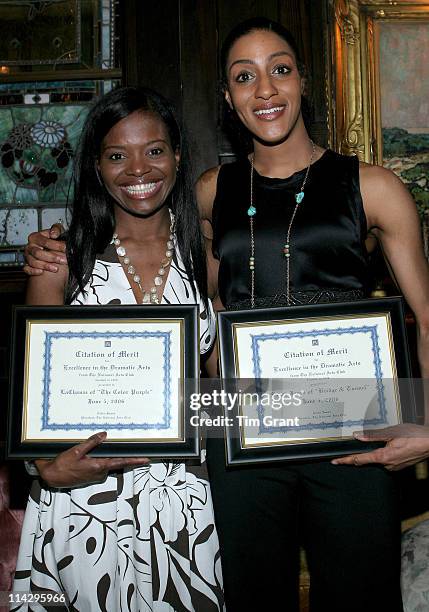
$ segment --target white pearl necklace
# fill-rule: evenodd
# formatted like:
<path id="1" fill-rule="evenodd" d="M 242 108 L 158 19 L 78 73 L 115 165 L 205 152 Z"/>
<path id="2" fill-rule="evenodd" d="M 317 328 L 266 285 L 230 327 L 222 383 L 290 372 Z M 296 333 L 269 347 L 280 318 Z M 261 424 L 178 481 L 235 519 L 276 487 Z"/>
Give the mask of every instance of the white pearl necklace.
<path id="1" fill-rule="evenodd" d="M 165 257 L 161 262 L 158 274 L 154 277 L 152 286 L 149 291 L 145 291 L 141 283 L 141 278 L 132 264 L 124 246 L 122 246 L 118 234 L 114 232 L 112 241 L 115 246 L 117 254 L 122 259 L 125 269 L 132 279 L 138 286 L 142 294 L 142 304 L 160 304 L 160 300 L 158 294 L 158 290 L 162 285 L 167 269 L 171 262 L 174 251 L 174 215 L 170 210 L 170 218 L 171 220 L 169 237 L 166 243 Z"/>

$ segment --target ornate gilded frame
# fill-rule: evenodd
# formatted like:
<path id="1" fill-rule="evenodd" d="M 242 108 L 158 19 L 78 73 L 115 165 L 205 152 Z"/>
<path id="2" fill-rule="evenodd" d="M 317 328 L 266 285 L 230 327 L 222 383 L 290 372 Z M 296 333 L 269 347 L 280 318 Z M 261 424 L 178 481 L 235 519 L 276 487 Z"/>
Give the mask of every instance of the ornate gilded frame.
<path id="1" fill-rule="evenodd" d="M 376 24 L 377 20 L 429 20 L 429 2 L 425 0 L 392 0 L 388 1 L 376 0 L 328 0 L 330 12 L 328 41 L 331 64 L 328 71 L 328 122 L 330 126 L 330 146 L 341 153 L 348 154 L 356 154 L 360 159 L 371 163 L 382 164 L 382 147 L 380 101 L 378 40 Z"/>

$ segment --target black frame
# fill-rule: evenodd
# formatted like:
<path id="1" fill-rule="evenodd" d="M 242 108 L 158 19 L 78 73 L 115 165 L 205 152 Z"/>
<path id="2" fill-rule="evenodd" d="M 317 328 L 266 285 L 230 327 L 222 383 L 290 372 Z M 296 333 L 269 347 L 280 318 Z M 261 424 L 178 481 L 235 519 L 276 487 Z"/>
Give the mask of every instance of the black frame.
<path id="1" fill-rule="evenodd" d="M 9 410 L 8 419 L 7 442 L 7 458 L 14 459 L 52 457 L 78 443 L 73 441 L 61 442 L 42 441 L 22 442 L 21 437 L 24 402 L 24 373 L 27 321 L 44 321 L 81 320 L 118 319 L 140 319 L 144 320 L 177 319 L 183 320 L 184 348 L 183 363 L 184 368 L 183 395 L 183 441 L 150 442 L 146 441 L 107 441 L 91 451 L 91 455 L 106 457 L 144 457 L 164 459 L 198 459 L 200 452 L 200 437 L 199 426 L 191 425 L 189 396 L 198 389 L 199 375 L 199 311 L 197 305 L 163 305 L 159 306 L 123 305 L 101 306 L 40 306 L 15 306 L 13 312 Z"/>
<path id="2" fill-rule="evenodd" d="M 346 303 L 336 303 L 296 306 L 284 308 L 259 309 L 236 311 L 224 311 L 218 313 L 218 347 L 223 388 L 230 391 L 235 391 L 234 381 L 236 374 L 233 333 L 235 323 L 249 323 L 283 321 L 310 318 L 390 313 L 398 383 L 400 379 L 400 395 L 402 422 L 416 422 L 416 406 L 411 377 L 411 367 L 406 333 L 404 303 L 402 297 L 391 297 L 381 299 L 369 299 Z M 378 442 L 362 442 L 355 440 L 308 442 L 293 442 L 255 447 L 243 447 L 241 443 L 241 430 L 237 418 L 238 406 L 225 412 L 225 416 L 231 419 L 225 430 L 226 460 L 228 465 L 283 461 L 299 461 L 315 459 L 325 459 L 372 450 L 385 444 Z"/>

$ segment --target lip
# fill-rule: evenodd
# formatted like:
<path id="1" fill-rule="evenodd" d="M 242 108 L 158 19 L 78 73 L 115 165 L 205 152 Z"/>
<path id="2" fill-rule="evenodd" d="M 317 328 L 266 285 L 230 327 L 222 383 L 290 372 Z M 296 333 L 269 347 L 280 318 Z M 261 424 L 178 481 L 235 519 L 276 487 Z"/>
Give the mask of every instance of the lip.
<path id="1" fill-rule="evenodd" d="M 120 186 L 121 191 L 124 192 L 129 199 L 138 200 L 142 200 L 150 198 L 157 194 L 160 190 L 162 186 L 163 182 L 161 179 L 156 181 L 150 181 L 134 183 L 130 183 L 125 185 Z"/>
<path id="2" fill-rule="evenodd" d="M 277 105 L 272 104 L 268 105 L 261 106 L 253 110 L 253 113 L 258 120 L 265 121 L 271 121 L 275 120 L 279 117 L 284 113 L 287 106 L 286 104 L 279 104 Z"/>

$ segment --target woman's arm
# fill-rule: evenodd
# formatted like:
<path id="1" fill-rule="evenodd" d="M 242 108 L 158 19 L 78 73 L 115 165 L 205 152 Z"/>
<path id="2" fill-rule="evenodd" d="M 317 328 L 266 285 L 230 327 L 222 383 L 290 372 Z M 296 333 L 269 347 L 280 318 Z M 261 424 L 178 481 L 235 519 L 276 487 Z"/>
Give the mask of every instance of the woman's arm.
<path id="1" fill-rule="evenodd" d="M 362 164 L 360 174 L 362 195 L 369 228 L 374 228 L 381 242 L 384 253 L 396 281 L 415 316 L 418 335 L 418 355 L 422 378 L 426 387 L 429 376 L 429 270 L 423 249 L 420 224 L 414 201 L 401 181 L 390 171 L 381 167 Z M 379 430 L 361 432 L 356 434 L 357 438 L 363 441 L 386 441 L 386 446 L 367 453 L 347 457 L 335 460 L 334 464 L 364 465 L 370 463 L 380 463 L 390 470 L 399 470 L 429 457 L 429 395 L 425 393 L 425 426 L 406 424 Z"/>
<path id="2" fill-rule="evenodd" d="M 217 179 L 220 166 L 206 171 L 201 175 L 196 184 L 196 196 L 200 214 L 202 232 L 205 240 L 207 260 L 208 288 L 209 296 L 218 307 L 218 274 L 219 262 L 213 257 L 212 250 L 213 231 L 212 228 L 212 215 L 213 203 L 215 198 L 217 185 Z M 221 309 L 215 307 L 216 310 Z"/>
<path id="3" fill-rule="evenodd" d="M 424 253 L 419 219 L 414 201 L 401 181 L 390 171 L 380 167 L 364 165 L 361 170 L 361 189 L 365 209 L 370 227 L 375 227 L 385 255 L 397 282 L 415 316 L 418 334 L 418 355 L 422 378 L 429 379 L 429 268 Z M 429 423 L 429 409 L 426 414 L 426 418 Z"/>
<path id="4" fill-rule="evenodd" d="M 146 465 L 150 463 L 149 459 L 143 458 L 111 458 L 91 457 L 87 454 L 105 440 L 107 436 L 106 432 L 100 432 L 93 435 L 83 442 L 70 448 L 56 456 L 53 460 L 38 459 L 34 462 L 41 477 L 50 487 L 59 488 L 68 488 L 95 483 L 103 482 L 107 476 L 109 471 L 123 469 L 127 467 L 137 467 Z"/>
<path id="5" fill-rule="evenodd" d="M 66 246 L 64 241 L 57 239 L 64 232 L 64 228 L 60 224 L 55 224 L 48 230 L 44 230 L 30 234 L 28 238 L 28 243 L 25 248 L 24 252 L 27 264 L 24 267 L 24 272 L 30 276 L 43 274 L 43 271 L 58 272 L 61 265 L 67 264 L 67 260 L 65 254 Z"/>
<path id="6" fill-rule="evenodd" d="M 63 305 L 65 289 L 68 278 L 68 265 L 61 265 L 57 274 L 42 274 L 30 276 L 27 283 L 26 298 L 26 303 L 30 305 Z"/>

